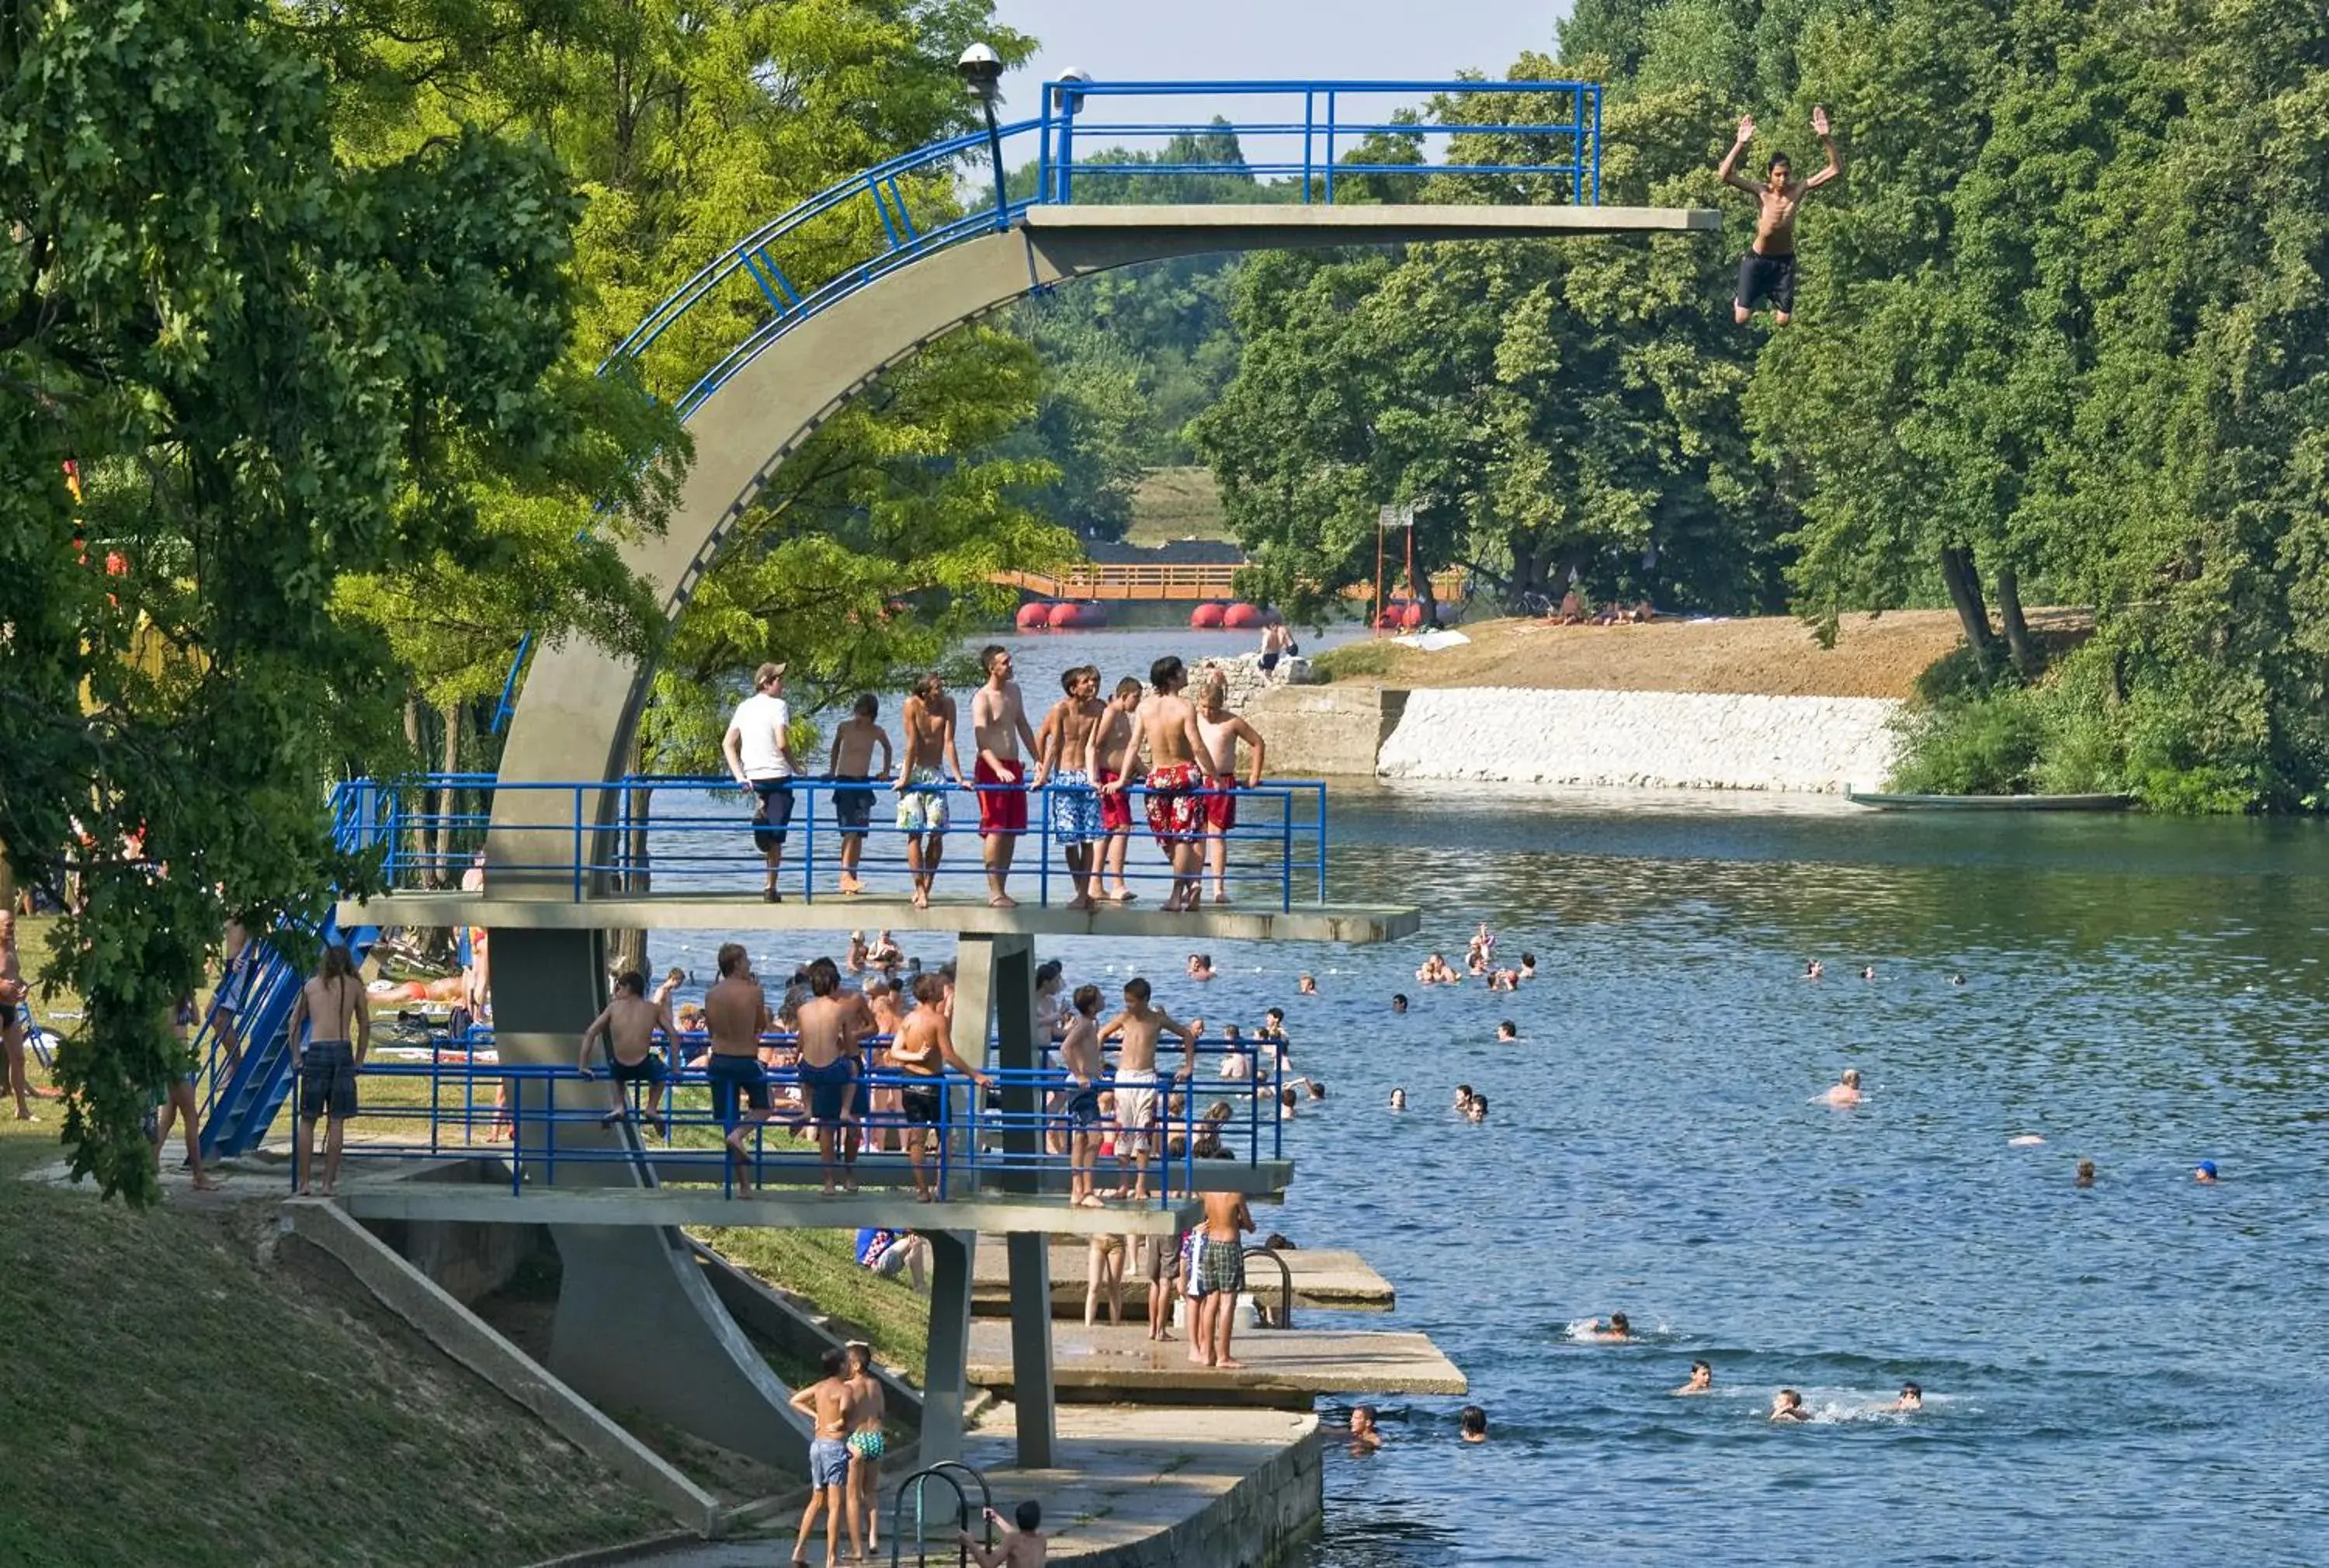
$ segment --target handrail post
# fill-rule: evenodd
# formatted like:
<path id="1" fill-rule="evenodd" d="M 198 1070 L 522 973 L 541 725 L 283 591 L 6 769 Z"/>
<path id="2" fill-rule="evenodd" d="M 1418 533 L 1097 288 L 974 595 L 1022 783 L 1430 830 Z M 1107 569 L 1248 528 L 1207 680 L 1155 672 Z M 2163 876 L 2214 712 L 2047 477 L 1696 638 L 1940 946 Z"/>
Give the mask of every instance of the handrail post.
<path id="1" fill-rule="evenodd" d="M 1305 106 L 1302 186 L 1301 202 L 1306 205 L 1313 202 L 1311 171 L 1314 161 L 1314 139 L 1315 122 L 1315 89 L 1306 89 L 1304 95 Z"/>
<path id="2" fill-rule="evenodd" d="M 1292 849 L 1293 844 L 1292 818 L 1293 792 L 1287 791 L 1281 800 L 1281 912 L 1291 912 Z"/>
<path id="3" fill-rule="evenodd" d="M 1324 168 L 1324 200 L 1326 205 L 1334 202 L 1334 180 L 1335 128 L 1337 93 L 1330 89 L 1327 94 L 1327 117 Z"/>
<path id="4" fill-rule="evenodd" d="M 804 884 L 802 896 L 804 903 L 814 902 L 816 877 L 816 803 L 818 793 L 814 784 L 796 779 L 796 784 L 806 784 L 806 811 L 804 831 Z"/>
<path id="5" fill-rule="evenodd" d="M 1592 156 L 1592 204 L 1598 206 L 1601 200 L 1600 192 L 1602 154 L 1602 89 L 1598 83 L 1591 85 L 1593 110 Z"/>

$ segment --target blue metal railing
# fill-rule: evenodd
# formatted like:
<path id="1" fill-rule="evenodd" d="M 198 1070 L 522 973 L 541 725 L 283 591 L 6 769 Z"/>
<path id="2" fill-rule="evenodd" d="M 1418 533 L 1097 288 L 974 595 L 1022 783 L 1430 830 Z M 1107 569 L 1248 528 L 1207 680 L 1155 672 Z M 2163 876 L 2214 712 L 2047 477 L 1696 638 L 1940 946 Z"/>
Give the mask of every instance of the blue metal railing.
<path id="1" fill-rule="evenodd" d="M 561 1171 L 608 1164 L 644 1165 L 660 1181 L 703 1182 L 733 1196 L 738 1170 L 722 1141 L 736 1126 L 714 1116 L 702 1059 L 710 1042 L 698 1031 L 658 1040 L 665 1068 L 660 1109 L 648 1116 L 639 1086 L 627 1090 L 625 1117 L 663 1146 L 605 1138 L 608 1076 L 565 1066 L 503 1064 L 495 1056 L 489 1028 L 442 1039 L 424 1062 L 369 1061 L 359 1070 L 362 1136 L 346 1143 L 343 1159 L 366 1160 L 489 1153 L 508 1162 L 512 1192 L 556 1188 Z M 998 1110 L 957 1072 L 934 1079 L 877 1066 L 861 1069 L 849 1125 L 866 1147 L 844 1169 L 899 1186 L 911 1172 L 904 1155 L 886 1146 L 918 1130 L 937 1134 L 924 1165 L 938 1200 L 1014 1189 L 1033 1172 L 1041 1188 L 1062 1187 L 1074 1173 L 1069 1074 L 1055 1068 L 983 1070 L 993 1089 L 1031 1088 L 1036 1111 Z M 1190 1077 L 1158 1079 L 1157 1119 L 1140 1130 L 1103 1122 L 1108 1137 L 1144 1136 L 1146 1150 L 1127 1159 L 1120 1145 L 1089 1168 L 1098 1187 L 1136 1180 L 1159 1207 L 1195 1190 L 1198 1168 L 1225 1163 L 1252 1166 L 1283 1158 L 1278 1102 L 1287 1084 L 1284 1066 L 1231 1077 L 1204 1072 L 1203 1062 L 1240 1054 L 1240 1047 L 1200 1043 Z M 778 1176 L 803 1180 L 825 1174 L 789 1033 L 761 1037 L 774 1109 L 768 1121 L 751 1123 L 746 1174 L 756 1188 Z M 942 1085 L 938 1123 L 914 1123 L 891 1101 L 896 1090 Z M 386 1098 L 399 1083 L 414 1085 L 412 1099 Z M 411 1132 L 382 1136 L 371 1130 L 382 1122 Z M 888 1042 L 877 1035 L 862 1042 L 873 1054 Z M 1112 1091 L 1112 1073 L 1098 1085 Z"/>
<path id="2" fill-rule="evenodd" d="M 332 810 L 345 848 L 381 852 L 386 886 L 400 890 L 456 883 L 477 850 L 491 848 L 497 870 L 564 878 L 575 900 L 652 887 L 656 893 L 701 894 L 754 889 L 766 864 L 754 835 L 778 831 L 753 822 L 751 798 L 728 779 L 644 775 L 609 782 L 496 784 L 490 775 L 455 775 L 346 782 L 335 791 Z M 1198 793 L 1208 811 L 1234 807 L 1234 825 L 1205 828 L 1198 842 L 1208 856 L 1216 842 L 1225 854 L 1222 891 L 1291 911 L 1298 897 L 1324 902 L 1328 844 L 1324 784 L 1315 781 L 1270 781 L 1257 787 Z M 834 885 L 846 838 L 863 840 L 858 872 L 870 890 L 910 878 L 904 850 L 911 833 L 896 820 L 897 792 L 887 783 L 795 777 L 779 869 L 784 891 L 812 902 Z M 1051 807 L 1070 793 L 1048 784 L 1026 791 L 1027 828 L 1011 831 L 1021 846 L 1013 869 L 1016 897 L 1046 907 L 1067 902 L 1078 890 Z M 986 869 L 964 840 L 976 833 L 978 796 L 1004 788 L 948 783 L 931 786 L 948 804 L 953 848 L 936 870 L 939 886 L 983 883 Z M 491 822 L 491 795 L 509 789 L 563 796 L 566 810 L 533 825 L 495 827 Z M 1175 874 L 1153 849 L 1126 859 L 1126 883 L 1168 884 Z M 1128 838 L 1146 840 L 1145 785 L 1127 784 Z M 839 795 L 872 798 L 863 827 L 844 820 Z M 462 791 L 472 794 L 474 804 L 429 807 L 429 797 L 450 800 Z"/>
<path id="3" fill-rule="evenodd" d="M 988 155 L 985 130 L 950 137 L 897 155 L 828 187 L 743 236 L 657 305 L 606 359 L 599 371 L 633 368 L 686 418 L 780 336 L 843 299 L 923 257 L 1017 222 L 1032 207 L 1123 198 L 1129 179 L 1153 177 L 1163 183 L 1243 174 L 1280 188 L 1257 187 L 1257 199 L 1334 203 L 1350 176 L 1468 176 L 1478 182 L 1462 193 L 1468 202 L 1486 199 L 1500 182 L 1514 198 L 1595 205 L 1600 202 L 1602 87 L 1581 81 L 1314 80 L 1044 83 L 1039 115 L 999 127 L 1007 165 L 1034 161 L 1034 189 L 997 206 L 966 207 L 960 174 Z M 1232 136 L 1260 152 L 1247 163 L 1121 163 L 1092 158 L 1090 148 L 1162 143 L 1184 136 Z M 1376 135 L 1400 138 L 1419 161 L 1352 160 L 1353 142 Z M 493 723 L 498 730 L 512 713 L 531 637 L 517 651 Z M 1377 106 L 1385 99 L 1422 99 L 1425 118 L 1402 120 Z M 1266 107 L 1261 117 L 1207 117 L 1203 99 L 1219 108 Z M 1475 120 L 1464 106 L 1495 99 L 1501 112 Z M 1514 161 L 1480 152 L 1514 146 Z M 1084 117 L 1087 104 L 1107 110 L 1107 119 Z M 1428 155 L 1438 142 L 1450 155 L 1436 163 Z"/>

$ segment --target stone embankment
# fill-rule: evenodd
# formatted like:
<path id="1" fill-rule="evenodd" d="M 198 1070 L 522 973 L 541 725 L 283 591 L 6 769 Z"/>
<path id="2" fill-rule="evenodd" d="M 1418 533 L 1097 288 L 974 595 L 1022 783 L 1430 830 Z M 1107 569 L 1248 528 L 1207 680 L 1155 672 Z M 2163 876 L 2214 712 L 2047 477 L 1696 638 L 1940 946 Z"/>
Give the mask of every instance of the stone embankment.
<path id="1" fill-rule="evenodd" d="M 1264 686 L 1233 677 L 1231 698 L 1268 741 L 1270 771 L 1281 775 L 1684 789 L 1725 789 L 1826 793 L 1881 788 L 1898 756 L 1899 738 L 1890 727 L 1901 704 L 1891 699 L 1523 689 L 1505 687 L 1407 690 L 1353 683 Z"/>

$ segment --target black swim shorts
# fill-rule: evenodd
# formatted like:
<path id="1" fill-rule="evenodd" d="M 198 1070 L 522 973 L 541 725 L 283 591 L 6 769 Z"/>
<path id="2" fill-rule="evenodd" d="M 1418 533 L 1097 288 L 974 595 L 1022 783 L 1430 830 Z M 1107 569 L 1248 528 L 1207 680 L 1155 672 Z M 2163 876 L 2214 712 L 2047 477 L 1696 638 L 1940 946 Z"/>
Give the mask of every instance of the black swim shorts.
<path id="1" fill-rule="evenodd" d="M 1740 268 L 1736 301 L 1739 306 L 1751 311 L 1760 303 L 1766 301 L 1778 313 L 1790 313 L 1793 309 L 1796 278 L 1796 258 L 1792 253 L 1782 256 L 1766 256 L 1750 249 L 1742 258 Z"/>
<path id="2" fill-rule="evenodd" d="M 832 793 L 832 803 L 838 825 L 843 831 L 863 832 L 869 829 L 875 794 L 872 788 L 837 788 Z M 859 784 L 872 781 L 851 778 L 836 778 L 836 784 Z"/>
<path id="3" fill-rule="evenodd" d="M 358 1113 L 357 1073 L 352 1044 L 344 1041 L 310 1042 L 301 1054 L 298 1066 L 300 1117 L 311 1122 L 327 1116 L 333 1119 L 351 1118 Z"/>
<path id="4" fill-rule="evenodd" d="M 659 1084 L 665 1081 L 666 1070 L 662 1058 L 652 1050 L 638 1062 L 628 1064 L 617 1060 L 611 1064 L 611 1076 L 618 1084 L 629 1084 L 642 1083 Z"/>
<path id="5" fill-rule="evenodd" d="M 911 1124 L 936 1125 L 940 1122 L 942 1105 L 941 1090 L 934 1080 L 929 1086 L 907 1086 L 900 1091 L 901 1107 L 906 1119 Z"/>
<path id="6" fill-rule="evenodd" d="M 794 803 L 793 791 L 789 779 L 754 780 L 751 786 L 758 798 L 753 815 L 755 846 L 764 853 L 782 850 Z"/>

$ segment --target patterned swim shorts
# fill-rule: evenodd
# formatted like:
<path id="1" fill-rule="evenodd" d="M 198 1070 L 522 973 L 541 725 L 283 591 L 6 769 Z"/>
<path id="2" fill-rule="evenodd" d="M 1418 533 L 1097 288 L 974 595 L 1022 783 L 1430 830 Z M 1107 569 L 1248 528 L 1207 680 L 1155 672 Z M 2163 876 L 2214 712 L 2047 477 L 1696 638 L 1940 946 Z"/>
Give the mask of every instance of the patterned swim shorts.
<path id="1" fill-rule="evenodd" d="M 1080 770 L 1061 770 L 1051 776 L 1048 814 L 1052 835 L 1065 846 L 1079 847 L 1105 836 L 1101 810 L 1101 798 L 1088 774 Z"/>

